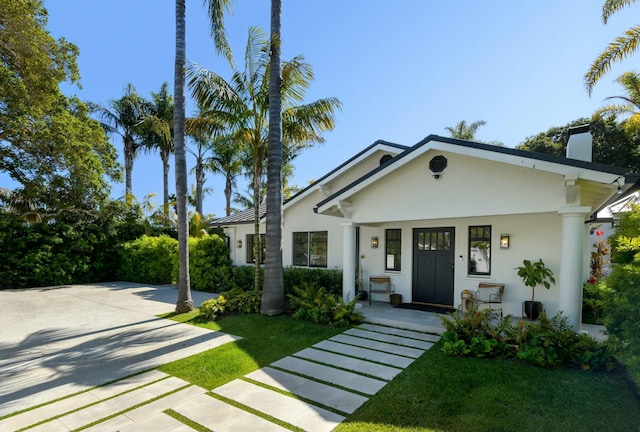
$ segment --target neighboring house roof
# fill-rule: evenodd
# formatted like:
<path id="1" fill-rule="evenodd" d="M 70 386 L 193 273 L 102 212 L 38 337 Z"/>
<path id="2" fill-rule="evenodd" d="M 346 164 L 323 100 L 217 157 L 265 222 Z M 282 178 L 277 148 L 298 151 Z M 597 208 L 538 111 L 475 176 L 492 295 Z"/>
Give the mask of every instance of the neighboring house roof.
<path id="1" fill-rule="evenodd" d="M 213 226 L 231 225 L 252 223 L 254 220 L 254 214 L 255 212 L 254 207 L 222 218 L 215 219 L 211 224 Z M 260 206 L 259 210 L 260 220 L 266 215 L 266 203 Z"/>
<path id="2" fill-rule="evenodd" d="M 625 179 L 625 185 L 621 185 L 624 193 L 628 193 L 632 188 L 639 188 L 636 184 L 640 178 L 639 174 L 630 174 L 626 169 L 598 163 L 584 161 L 540 153 L 462 140 L 434 135 L 429 135 L 411 148 L 370 172 L 318 203 L 314 209 L 316 213 L 339 201 L 357 189 L 361 189 L 365 185 L 402 166 L 407 162 L 431 149 L 446 151 L 454 151 L 458 153 L 478 156 L 483 152 L 489 152 L 493 155 L 492 160 L 528 167 L 541 169 L 543 165 L 546 170 L 553 171 L 561 172 L 557 167 L 571 167 L 588 170 L 595 173 L 617 176 Z M 614 200 L 620 198 L 616 196 L 603 205 L 608 205 Z"/>
<path id="3" fill-rule="evenodd" d="M 283 202 L 284 206 L 290 205 L 305 196 L 310 192 L 315 190 L 315 188 L 331 180 L 374 151 L 381 150 L 394 150 L 403 152 L 409 149 L 409 147 L 382 140 L 378 140 L 373 143 L 346 161 L 288 199 Z M 211 225 L 216 226 L 253 223 L 254 219 L 254 209 L 252 208 L 227 217 L 220 218 L 213 221 Z M 260 220 L 266 216 L 266 203 L 260 206 Z"/>

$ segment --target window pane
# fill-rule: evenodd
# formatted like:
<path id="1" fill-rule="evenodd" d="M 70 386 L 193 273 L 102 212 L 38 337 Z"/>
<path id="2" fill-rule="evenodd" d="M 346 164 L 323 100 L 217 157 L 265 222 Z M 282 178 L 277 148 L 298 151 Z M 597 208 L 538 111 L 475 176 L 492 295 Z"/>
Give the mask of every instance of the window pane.
<path id="1" fill-rule="evenodd" d="M 311 256 L 309 264 L 312 267 L 327 267 L 327 252 L 328 234 L 325 230 L 321 232 L 310 232 L 311 244 Z"/>
<path id="2" fill-rule="evenodd" d="M 300 266 L 308 266 L 308 232 L 293 232 L 293 265 Z"/>
<path id="3" fill-rule="evenodd" d="M 423 232 L 419 232 L 418 237 L 418 250 L 425 250 L 425 233 Z"/>
<path id="4" fill-rule="evenodd" d="M 388 229 L 386 232 L 386 256 L 385 269 L 399 271 L 401 268 L 401 229 Z M 419 243 L 418 247 L 420 250 L 424 249 L 424 237 L 423 233 L 418 233 Z"/>
<path id="5" fill-rule="evenodd" d="M 446 250 L 450 250 L 450 233 L 449 231 L 445 231 L 444 234 L 444 249 Z"/>
<path id="6" fill-rule="evenodd" d="M 430 236 L 430 250 L 434 251 L 437 250 L 437 235 L 434 231 L 433 233 L 428 233 L 426 234 Z"/>
<path id="7" fill-rule="evenodd" d="M 491 226 L 479 226 L 477 227 L 469 227 L 469 266 L 468 270 L 469 274 L 491 274 Z"/>
<path id="8" fill-rule="evenodd" d="M 437 249 L 439 250 L 443 250 L 444 248 L 444 240 L 443 231 L 442 233 L 441 231 L 437 233 Z"/>

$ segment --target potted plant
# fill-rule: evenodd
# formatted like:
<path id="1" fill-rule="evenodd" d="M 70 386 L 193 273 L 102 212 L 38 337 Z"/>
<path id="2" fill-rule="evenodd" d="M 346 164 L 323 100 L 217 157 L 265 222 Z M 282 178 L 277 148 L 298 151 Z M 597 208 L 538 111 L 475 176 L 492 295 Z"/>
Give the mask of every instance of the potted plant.
<path id="1" fill-rule="evenodd" d="M 529 260 L 523 260 L 523 266 L 516 267 L 518 276 L 522 278 L 524 285 L 532 288 L 532 297 L 531 301 L 524 301 L 523 306 L 524 312 L 527 318 L 534 320 L 538 318 L 542 309 L 542 303 L 535 301 L 535 287 L 541 285 L 550 290 L 551 283 L 555 284 L 555 280 L 552 271 L 546 267 L 542 260 L 540 259 L 533 263 Z"/>

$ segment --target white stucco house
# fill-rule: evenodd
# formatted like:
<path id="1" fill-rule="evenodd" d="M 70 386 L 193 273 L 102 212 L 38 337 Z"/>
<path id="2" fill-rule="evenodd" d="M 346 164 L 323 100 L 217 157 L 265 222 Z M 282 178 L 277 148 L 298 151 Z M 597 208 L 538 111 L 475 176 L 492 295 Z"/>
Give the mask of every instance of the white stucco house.
<path id="1" fill-rule="evenodd" d="M 590 224 L 600 210 L 635 189 L 639 176 L 622 169 L 591 162 L 591 137 L 586 126 L 571 129 L 567 158 L 430 135 L 411 147 L 380 141 L 375 142 L 284 203 L 283 218 L 283 265 L 343 269 L 343 298 L 352 299 L 355 294 L 356 266 L 361 262 L 364 284 L 373 276 L 388 275 L 404 302 L 424 303 L 452 307 L 460 306 L 462 290 L 474 290 L 480 282 L 505 283 L 503 306 L 504 313 L 521 317 L 523 301 L 531 298 L 531 289 L 524 286 L 515 269 L 525 259 L 542 259 L 555 275 L 557 283 L 548 290 L 538 288 L 535 295 L 551 316 L 562 310 L 575 328 L 580 327 L 582 288 L 589 274 Z M 230 240 L 232 261 L 238 266 L 252 263 L 253 210 L 214 221 L 223 228 Z M 373 300 L 389 300 L 380 295 Z"/>

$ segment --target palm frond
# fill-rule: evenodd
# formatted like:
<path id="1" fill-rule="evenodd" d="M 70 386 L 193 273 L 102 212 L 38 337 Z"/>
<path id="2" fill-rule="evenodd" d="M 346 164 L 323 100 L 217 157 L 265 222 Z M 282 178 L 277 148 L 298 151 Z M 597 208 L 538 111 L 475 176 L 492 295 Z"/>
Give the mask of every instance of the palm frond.
<path id="1" fill-rule="evenodd" d="M 607 24 L 609 18 L 616 12 L 627 6 L 631 5 L 635 0 L 605 0 L 602 10 L 602 15 L 603 23 Z"/>
<path id="2" fill-rule="evenodd" d="M 585 75 L 584 80 L 589 96 L 591 95 L 594 86 L 611 68 L 613 62 L 620 61 L 632 54 L 637 50 L 640 39 L 640 27 L 635 27 L 626 31 L 624 35 L 616 38 L 595 60 Z"/>

